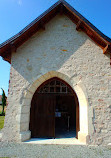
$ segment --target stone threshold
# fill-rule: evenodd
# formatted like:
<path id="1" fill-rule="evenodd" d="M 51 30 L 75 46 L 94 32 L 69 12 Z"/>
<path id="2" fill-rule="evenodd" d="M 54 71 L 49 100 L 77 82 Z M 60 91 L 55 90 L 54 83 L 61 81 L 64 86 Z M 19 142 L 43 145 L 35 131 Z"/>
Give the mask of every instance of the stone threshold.
<path id="1" fill-rule="evenodd" d="M 37 138 L 31 138 L 31 139 L 24 142 L 22 143 L 35 144 L 44 144 L 44 145 L 49 144 L 60 145 L 58 144 L 67 145 L 87 145 L 84 143 L 79 141 L 78 139 L 74 138 L 59 138 L 51 139 Z"/>

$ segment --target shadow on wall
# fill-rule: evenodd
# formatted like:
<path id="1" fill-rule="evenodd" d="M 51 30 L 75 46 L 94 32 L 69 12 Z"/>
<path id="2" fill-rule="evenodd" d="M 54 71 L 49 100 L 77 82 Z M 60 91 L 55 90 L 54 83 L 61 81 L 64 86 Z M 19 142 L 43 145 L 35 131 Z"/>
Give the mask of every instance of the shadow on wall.
<path id="1" fill-rule="evenodd" d="M 101 61 L 103 61 L 103 54 L 99 52 L 103 50 L 97 46 L 85 33 L 76 31 L 76 27 L 75 25 L 68 17 L 64 16 L 57 15 L 56 17 L 49 22 L 46 26 L 44 31 L 42 30 L 39 31 L 19 48 L 18 47 L 17 53 L 14 53 L 12 59 L 12 66 L 16 71 L 16 73 L 20 75 L 20 83 L 23 79 L 24 77 L 26 83 L 26 81 L 31 84 L 38 78 L 43 75 L 53 70 L 54 71 L 58 71 L 63 73 L 71 77 L 71 78 L 79 76 L 81 78 L 82 75 L 84 77 L 89 74 L 87 72 L 89 65 L 91 66 L 92 72 L 94 72 L 96 68 L 92 66 L 98 63 L 97 59 L 99 55 L 100 62 Z M 15 78 L 17 77 L 14 74 Z M 94 59 L 96 60 L 91 60 Z M 19 83 L 14 83 L 17 84 Z"/>
<path id="2" fill-rule="evenodd" d="M 18 47 L 17 53 L 14 53 L 12 59 L 12 66 L 24 79 L 30 83 L 36 78 L 52 70 L 56 71 L 59 70 L 68 74 L 73 75 L 77 73 L 79 66 L 82 67 L 83 61 L 83 46 L 87 40 L 88 39 L 86 35 L 82 32 L 81 33 L 76 31 L 76 26 L 68 18 L 64 16 L 62 17 L 58 15 L 58 16 L 51 20 L 46 26 L 46 27 L 45 31 L 41 30 L 38 32 L 31 38 L 26 42 L 19 48 Z"/>

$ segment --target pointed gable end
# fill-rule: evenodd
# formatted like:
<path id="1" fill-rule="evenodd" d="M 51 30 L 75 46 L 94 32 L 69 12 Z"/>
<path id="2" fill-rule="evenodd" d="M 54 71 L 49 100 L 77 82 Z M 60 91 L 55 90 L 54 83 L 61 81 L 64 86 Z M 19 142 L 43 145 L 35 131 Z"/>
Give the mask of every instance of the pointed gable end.
<path id="1" fill-rule="evenodd" d="M 11 63 L 11 54 L 12 52 L 16 52 L 17 48 L 20 46 L 33 35 L 40 29 L 45 29 L 45 24 L 47 23 L 54 17 L 58 14 L 64 14 L 70 18 L 76 25 L 76 30 L 85 32 L 95 43 L 103 49 L 103 53 L 111 53 L 111 40 L 110 38 L 106 36 L 93 25 L 86 19 L 64 0 L 59 0 L 58 2 L 53 5 L 46 11 L 33 21 L 27 26 L 17 34 L 0 45 L 0 56 L 2 56 L 2 58 L 10 63 Z"/>

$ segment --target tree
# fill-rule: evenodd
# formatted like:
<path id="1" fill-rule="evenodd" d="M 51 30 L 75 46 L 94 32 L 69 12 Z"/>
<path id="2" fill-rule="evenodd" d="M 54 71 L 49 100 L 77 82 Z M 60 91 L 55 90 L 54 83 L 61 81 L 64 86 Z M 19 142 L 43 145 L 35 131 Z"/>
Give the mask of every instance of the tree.
<path id="1" fill-rule="evenodd" d="M 1 115 L 4 116 L 5 114 L 4 109 L 6 105 L 6 96 L 4 91 L 1 87 L 2 91 L 2 111 Z"/>

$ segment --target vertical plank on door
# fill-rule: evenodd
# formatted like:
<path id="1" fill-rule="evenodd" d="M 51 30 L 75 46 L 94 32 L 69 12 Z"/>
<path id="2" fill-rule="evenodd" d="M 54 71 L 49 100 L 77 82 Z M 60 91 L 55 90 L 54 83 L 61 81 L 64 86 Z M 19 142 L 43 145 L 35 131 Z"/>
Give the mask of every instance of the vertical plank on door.
<path id="1" fill-rule="evenodd" d="M 31 103 L 35 105 L 31 105 L 32 107 L 31 113 L 32 113 L 34 114 L 30 116 L 32 117 L 31 119 L 31 129 L 32 137 L 55 137 L 55 101 L 56 101 L 54 96 L 53 95 L 45 94 L 46 95 L 42 94 L 38 94 L 36 95 L 38 96 L 33 99 L 36 100 Z"/>

